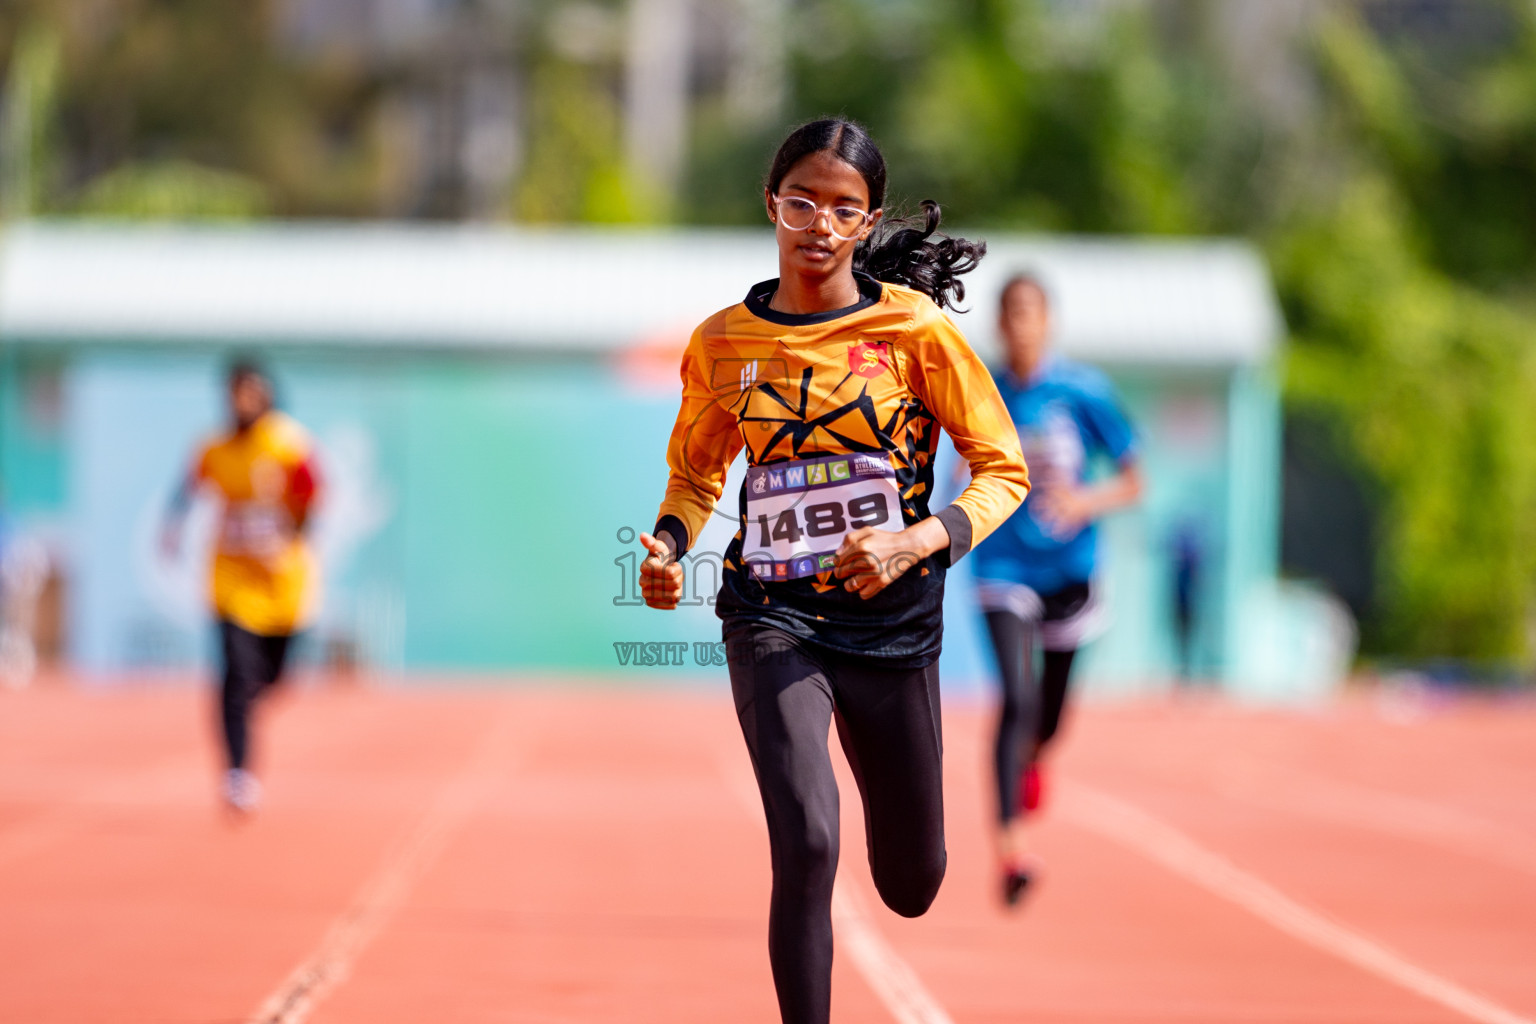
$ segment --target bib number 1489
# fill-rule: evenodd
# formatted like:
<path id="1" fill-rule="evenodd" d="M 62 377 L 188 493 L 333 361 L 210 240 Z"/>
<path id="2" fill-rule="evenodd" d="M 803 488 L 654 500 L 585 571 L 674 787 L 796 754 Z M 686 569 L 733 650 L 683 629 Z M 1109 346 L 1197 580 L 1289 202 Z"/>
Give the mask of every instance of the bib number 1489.
<path id="1" fill-rule="evenodd" d="M 780 512 L 771 523 L 768 515 L 762 513 L 756 517 L 760 533 L 760 546 L 768 549 L 776 539 L 796 544 L 804 537 L 815 538 L 840 535 L 852 529 L 876 526 L 889 521 L 890 511 L 886 494 L 877 492 L 852 498 L 846 502 L 832 501 L 810 504 L 801 509 L 791 507 Z M 800 516 L 801 512 L 805 518 L 803 527 Z"/>

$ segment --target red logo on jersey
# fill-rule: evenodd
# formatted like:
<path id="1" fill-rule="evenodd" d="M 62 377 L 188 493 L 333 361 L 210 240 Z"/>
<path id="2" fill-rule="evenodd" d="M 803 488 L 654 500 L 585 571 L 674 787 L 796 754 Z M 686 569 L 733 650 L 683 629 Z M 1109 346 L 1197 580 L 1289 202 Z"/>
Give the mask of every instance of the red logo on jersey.
<path id="1" fill-rule="evenodd" d="M 879 342 L 859 341 L 850 346 L 848 354 L 849 369 L 852 373 L 867 378 L 877 377 L 890 367 L 889 342 Z"/>

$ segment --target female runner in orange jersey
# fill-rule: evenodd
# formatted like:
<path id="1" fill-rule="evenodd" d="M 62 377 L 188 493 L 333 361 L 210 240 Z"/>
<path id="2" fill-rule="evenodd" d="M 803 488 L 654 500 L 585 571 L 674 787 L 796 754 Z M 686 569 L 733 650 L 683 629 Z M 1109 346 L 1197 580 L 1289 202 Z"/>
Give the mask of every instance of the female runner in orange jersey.
<path id="1" fill-rule="evenodd" d="M 923 227 L 882 224 L 887 169 L 879 150 L 860 125 L 823 119 L 792 131 L 773 160 L 763 198 L 777 238 L 780 276 L 752 287 L 743 301 L 711 317 L 694 332 L 682 363 L 682 404 L 668 447 L 669 482 L 653 534 L 643 534 L 642 593 L 651 608 L 674 609 L 684 586 L 679 558 L 696 541 L 722 493 L 728 467 L 744 447 L 749 465 L 716 605 L 723 627 L 735 705 L 759 785 L 769 828 L 773 876 L 769 931 L 770 963 L 784 1022 L 817 1024 L 829 1018 L 832 941 L 830 906 L 838 853 L 838 792 L 829 755 L 828 730 L 833 721 L 863 798 L 871 872 L 884 903 L 902 916 L 920 916 L 934 900 L 945 870 L 938 676 L 944 571 L 1015 511 L 1030 487 L 1016 432 L 990 374 L 940 307 L 964 297 L 958 276 L 975 267 L 985 245 L 935 235 L 940 209 L 925 201 Z M 952 506 L 930 513 L 934 454 L 941 426 L 971 467 L 972 481 Z"/>

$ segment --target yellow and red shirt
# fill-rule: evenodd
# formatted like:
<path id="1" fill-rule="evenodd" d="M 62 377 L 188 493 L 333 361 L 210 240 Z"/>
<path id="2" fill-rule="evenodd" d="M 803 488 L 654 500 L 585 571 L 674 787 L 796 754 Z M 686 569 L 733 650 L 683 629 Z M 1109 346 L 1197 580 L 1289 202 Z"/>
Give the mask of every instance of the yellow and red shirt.
<path id="1" fill-rule="evenodd" d="M 742 552 L 768 540 L 769 522 L 748 521 L 749 487 L 742 486 L 738 531 L 725 552 L 716 609 L 722 619 L 758 620 L 834 650 L 923 664 L 939 653 L 944 571 L 1020 505 L 1030 485 L 1018 437 L 991 375 L 951 321 L 926 294 L 857 274 L 860 302 L 824 314 L 790 315 L 768 308 L 777 280 L 753 286 L 745 300 L 710 317 L 694 332 L 681 365 L 682 402 L 668 448 L 669 479 L 656 528 L 669 530 L 686 552 L 715 511 L 731 462 L 745 448 L 750 476 L 754 489 L 783 462 L 802 473 L 850 472 L 836 456 L 872 456 L 892 471 L 904 526 L 927 518 L 934 485 L 933 459 L 941 426 L 971 467 L 972 481 L 954 503 L 938 513 L 952 537 L 949 549 L 924 559 L 872 599 L 849 593 L 833 577 L 824 554 L 797 573 L 780 563 L 748 562 Z M 802 531 L 790 524 L 797 543 Z"/>
<path id="2" fill-rule="evenodd" d="M 298 527 L 319 492 L 311 442 L 305 429 L 284 414 L 270 411 L 245 430 L 229 433 L 208 443 L 199 454 L 193 469 L 193 483 L 215 489 L 223 500 L 219 532 L 211 568 L 210 595 L 217 616 L 260 635 L 290 635 L 307 625 L 316 604 L 318 575 L 312 555 Z"/>

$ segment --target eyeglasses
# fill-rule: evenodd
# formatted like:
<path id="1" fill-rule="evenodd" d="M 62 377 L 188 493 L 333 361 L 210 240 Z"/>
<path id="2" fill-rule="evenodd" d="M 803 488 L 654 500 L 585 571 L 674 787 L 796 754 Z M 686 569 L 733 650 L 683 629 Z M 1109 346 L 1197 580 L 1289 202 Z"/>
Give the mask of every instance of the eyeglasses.
<path id="1" fill-rule="evenodd" d="M 851 241 L 873 220 L 873 214 L 855 207 L 838 206 L 826 211 L 808 199 L 795 196 L 774 196 L 779 223 L 792 230 L 810 230 L 820 212 L 826 212 L 831 233 L 840 240 Z"/>

